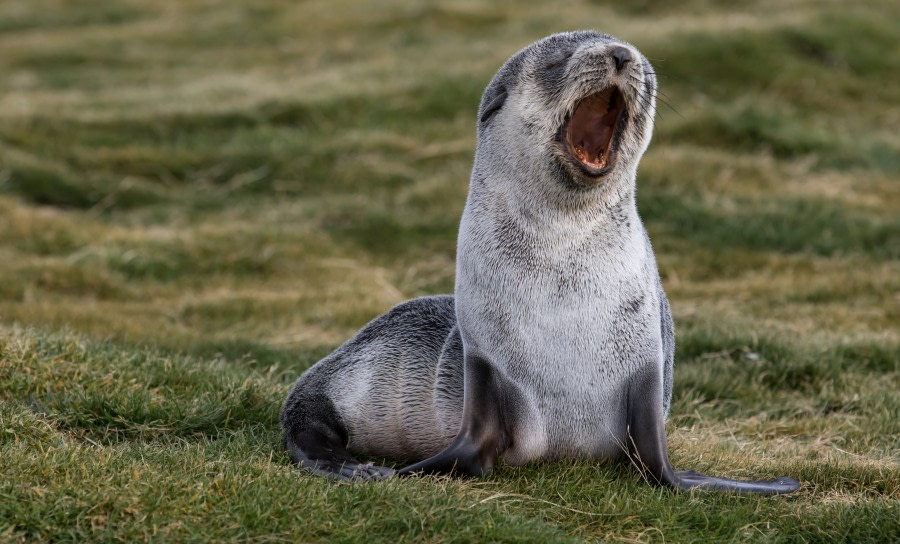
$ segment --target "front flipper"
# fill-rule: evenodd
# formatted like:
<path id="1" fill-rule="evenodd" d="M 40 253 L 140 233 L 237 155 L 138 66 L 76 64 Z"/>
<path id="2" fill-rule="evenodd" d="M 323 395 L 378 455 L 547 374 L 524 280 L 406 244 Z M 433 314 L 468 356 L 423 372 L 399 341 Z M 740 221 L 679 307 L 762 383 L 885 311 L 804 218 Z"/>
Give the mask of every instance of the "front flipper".
<path id="1" fill-rule="evenodd" d="M 647 369 L 632 377 L 627 396 L 627 411 L 628 431 L 627 442 L 629 458 L 641 474 L 652 483 L 682 490 L 698 489 L 742 493 L 750 493 L 771 495 L 793 492 L 799 488 L 799 482 L 793 478 L 783 477 L 768 481 L 743 481 L 709 476 L 690 471 L 673 471 L 668 456 L 662 400 L 662 379 L 654 369 Z"/>
<path id="2" fill-rule="evenodd" d="M 789 493 L 795 491 L 799 488 L 799 482 L 792 478 L 784 476 L 772 480 L 756 481 L 742 481 L 699 474 L 694 471 L 675 471 L 675 475 L 678 480 L 680 489 L 698 489 L 720 491 L 733 491 L 741 493 L 751 493 L 768 495 Z"/>
<path id="3" fill-rule="evenodd" d="M 461 432 L 453 442 L 447 448 L 435 455 L 422 461 L 396 471 L 399 476 L 409 475 L 417 473 L 430 474 L 448 474 L 477 477 L 487 474 L 493 466 L 499 453 L 491 451 L 491 447 L 478 444 L 474 438 Z"/>
<path id="4" fill-rule="evenodd" d="M 464 380 L 464 395 L 462 420 L 460 430 L 453 442 L 444 450 L 429 458 L 397 471 L 399 476 L 417 473 L 436 474 L 450 474 L 479 477 L 489 473 L 499 456 L 512 444 L 512 427 L 515 423 L 518 395 L 515 386 L 503 378 L 485 359 L 478 357 L 466 357 Z"/>

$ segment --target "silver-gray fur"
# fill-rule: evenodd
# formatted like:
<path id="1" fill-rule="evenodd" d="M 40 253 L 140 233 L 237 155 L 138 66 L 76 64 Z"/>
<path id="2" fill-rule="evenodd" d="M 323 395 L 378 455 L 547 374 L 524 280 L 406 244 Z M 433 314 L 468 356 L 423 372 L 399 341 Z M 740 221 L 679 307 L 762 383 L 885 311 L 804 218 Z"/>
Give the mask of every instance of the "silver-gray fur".
<path id="1" fill-rule="evenodd" d="M 649 143 L 654 115 L 656 82 L 649 64 L 631 47 L 636 62 L 617 72 L 610 54 L 614 47 L 630 47 L 609 37 L 578 33 L 553 36 L 526 49 L 501 69 L 484 94 L 507 93 L 504 106 L 478 130 L 479 139 L 468 197 L 459 232 L 455 293 L 459 326 L 467 355 L 487 358 L 500 373 L 523 390 L 522 421 L 503 460 L 514 465 L 549 457 L 573 456 L 612 457 L 623 455 L 626 420 L 623 405 L 626 380 L 639 368 L 650 363 L 671 376 L 671 354 L 663 354 L 662 323 L 661 307 L 665 304 L 653 254 L 635 206 L 635 173 L 639 159 Z M 560 128 L 581 98 L 614 84 L 621 90 L 630 109 L 619 137 L 615 169 L 599 183 L 572 168 L 557 140 Z M 672 389 L 665 392 L 666 405 Z"/>
<path id="2" fill-rule="evenodd" d="M 636 168 L 650 141 L 655 113 L 656 77 L 650 64 L 632 45 L 591 31 L 552 35 L 518 52 L 500 69 L 486 89 L 478 113 L 477 146 L 468 197 L 459 230 L 455 296 L 419 298 L 402 304 L 368 324 L 360 333 L 300 377 L 282 411 L 286 446 L 294 461 L 331 477 L 376 478 L 392 475 L 393 470 L 359 463 L 352 455 L 383 456 L 419 462 L 398 472 L 450 472 L 479 475 L 491 469 L 500 454 L 509 465 L 559 457 L 628 458 L 656 482 L 678 488 L 702 488 L 768 493 L 796 490 L 796 481 L 742 482 L 673 471 L 669 465 L 663 427 L 672 394 L 674 327 L 650 242 L 638 215 L 635 200 Z M 604 109 L 579 108 L 601 94 Z"/>

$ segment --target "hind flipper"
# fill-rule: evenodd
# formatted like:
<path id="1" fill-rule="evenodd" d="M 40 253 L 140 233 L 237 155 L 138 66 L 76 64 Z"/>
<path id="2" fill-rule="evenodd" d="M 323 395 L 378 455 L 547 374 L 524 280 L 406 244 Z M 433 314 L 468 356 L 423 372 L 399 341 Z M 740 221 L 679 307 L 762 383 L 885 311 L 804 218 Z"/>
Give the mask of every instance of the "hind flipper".
<path id="1" fill-rule="evenodd" d="M 379 480 L 392 477 L 395 473 L 394 469 L 378 466 L 371 463 L 360 463 L 351 457 L 341 461 L 337 456 L 329 459 L 315 459 L 308 457 L 300 448 L 294 448 L 289 454 L 292 460 L 297 464 L 310 470 L 312 474 L 338 480 Z"/>
<path id="2" fill-rule="evenodd" d="M 311 470 L 313 474 L 340 480 L 371 480 L 384 479 L 394 475 L 394 470 L 386 467 L 376 466 L 370 463 L 361 463 L 354 458 L 347 449 L 348 433 L 333 404 L 329 398 L 319 393 L 306 394 L 304 390 L 295 390 L 289 398 L 282 413 L 282 423 L 285 433 L 285 449 L 293 462 Z"/>

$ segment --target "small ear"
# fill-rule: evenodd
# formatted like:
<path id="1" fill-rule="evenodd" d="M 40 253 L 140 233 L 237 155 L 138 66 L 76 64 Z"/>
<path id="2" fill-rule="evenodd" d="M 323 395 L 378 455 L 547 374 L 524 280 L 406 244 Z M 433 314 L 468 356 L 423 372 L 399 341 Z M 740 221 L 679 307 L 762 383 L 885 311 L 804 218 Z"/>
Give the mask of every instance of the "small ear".
<path id="1" fill-rule="evenodd" d="M 505 89 L 499 92 L 485 107 L 483 112 L 480 118 L 480 122 L 483 123 L 486 121 L 503 106 L 507 97 L 507 93 Z"/>

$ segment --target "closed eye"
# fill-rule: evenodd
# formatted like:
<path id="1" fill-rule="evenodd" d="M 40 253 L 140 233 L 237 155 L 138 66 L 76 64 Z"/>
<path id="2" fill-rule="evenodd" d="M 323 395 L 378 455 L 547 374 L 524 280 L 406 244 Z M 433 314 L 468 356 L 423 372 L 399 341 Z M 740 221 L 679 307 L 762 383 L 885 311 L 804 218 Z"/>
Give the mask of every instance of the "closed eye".
<path id="1" fill-rule="evenodd" d="M 575 51 L 569 51 L 564 54 L 560 57 L 544 65 L 544 69 L 548 71 L 556 68 L 564 64 L 571 58 Z"/>

